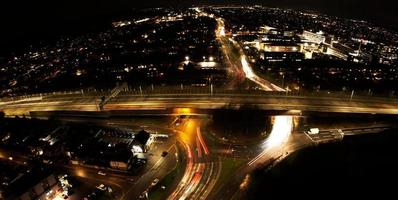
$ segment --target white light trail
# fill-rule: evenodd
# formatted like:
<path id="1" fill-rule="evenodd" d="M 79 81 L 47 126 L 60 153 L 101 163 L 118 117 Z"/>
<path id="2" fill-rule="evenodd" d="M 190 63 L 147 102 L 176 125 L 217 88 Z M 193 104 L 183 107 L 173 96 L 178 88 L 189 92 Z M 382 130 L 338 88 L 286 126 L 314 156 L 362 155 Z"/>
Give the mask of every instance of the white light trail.
<path id="1" fill-rule="evenodd" d="M 271 148 L 276 147 L 283 144 L 287 140 L 290 135 L 292 131 L 293 125 L 293 117 L 291 116 L 276 116 L 275 119 L 272 131 L 271 132 L 267 139 L 264 143 L 265 148 Z"/>
<path id="2" fill-rule="evenodd" d="M 220 34 L 221 36 L 225 36 L 225 29 L 226 28 L 222 27 L 220 29 Z"/>
<path id="3" fill-rule="evenodd" d="M 241 56 L 241 65 L 242 63 L 243 70 L 245 74 L 248 79 L 254 79 L 255 77 L 255 75 L 248 63 L 245 56 Z"/>
<path id="4" fill-rule="evenodd" d="M 284 143 L 286 142 L 290 135 L 292 131 L 293 127 L 293 116 L 276 116 L 274 122 L 272 130 L 269 136 L 268 137 L 264 142 L 262 148 L 263 146 L 264 151 L 257 156 L 248 163 L 248 165 L 252 165 L 260 159 L 265 155 L 270 152 L 272 152 L 273 148 L 285 145 Z"/>
<path id="5" fill-rule="evenodd" d="M 262 89 L 266 91 L 273 91 L 273 89 L 262 82 L 260 78 L 255 74 L 247 61 L 246 56 L 242 55 L 241 57 L 241 61 L 242 67 L 246 77 L 247 78 L 252 81 L 261 86 Z"/>
<path id="6" fill-rule="evenodd" d="M 241 55 L 241 64 L 246 77 L 247 78 L 252 81 L 259 85 L 263 90 L 268 91 L 278 91 L 282 92 L 285 91 L 285 90 L 257 76 L 253 71 L 249 64 L 245 55 Z"/>

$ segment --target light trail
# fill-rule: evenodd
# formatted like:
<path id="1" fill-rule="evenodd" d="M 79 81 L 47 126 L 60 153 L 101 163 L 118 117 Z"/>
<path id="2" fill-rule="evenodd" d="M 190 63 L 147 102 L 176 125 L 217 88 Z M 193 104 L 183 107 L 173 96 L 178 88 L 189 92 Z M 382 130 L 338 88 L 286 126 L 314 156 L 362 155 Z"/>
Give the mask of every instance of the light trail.
<path id="1" fill-rule="evenodd" d="M 264 143 L 265 147 L 272 148 L 283 144 L 287 140 L 291 133 L 293 128 L 293 116 L 276 116 L 275 119 L 272 131 L 267 139 Z"/>
<path id="2" fill-rule="evenodd" d="M 177 196 L 183 189 L 186 185 L 190 179 L 190 178 L 193 173 L 193 168 L 197 167 L 196 166 L 193 162 L 193 154 L 191 149 L 189 145 L 188 144 L 183 142 L 185 148 L 188 153 L 188 157 L 187 164 L 183 177 L 180 182 L 179 186 L 177 188 L 167 199 L 169 200 L 176 199 Z"/>
<path id="3" fill-rule="evenodd" d="M 201 133 L 200 124 L 197 120 L 190 119 L 185 124 L 183 128 L 184 131 L 176 130 L 174 131 L 179 133 L 179 140 L 183 145 L 187 155 L 187 164 L 186 169 L 182 178 L 178 186 L 167 199 L 170 200 L 176 200 L 195 199 L 199 196 L 204 194 L 200 194 L 200 190 L 206 192 L 211 190 L 214 185 L 209 183 L 213 182 L 212 181 L 213 170 L 214 164 L 211 162 L 209 162 L 210 157 L 206 157 L 206 163 L 202 160 L 204 156 L 210 153 L 209 150 Z M 197 151 L 194 151 L 196 147 Z"/>
<path id="4" fill-rule="evenodd" d="M 0 105 L 17 104 L 15 103 L 27 102 L 32 101 L 30 102 L 36 101 L 40 101 L 44 99 L 41 97 L 28 97 L 30 98 L 26 98 L 17 100 L 13 100 L 4 102 L 0 101 Z"/>
<path id="5" fill-rule="evenodd" d="M 187 199 L 187 198 L 196 188 L 199 184 L 201 179 L 202 179 L 202 175 L 205 168 L 205 164 L 201 163 L 199 164 L 198 164 L 195 172 L 191 180 L 190 179 L 190 183 L 183 194 L 179 199 L 179 200 L 183 200 Z"/>
<path id="6" fill-rule="evenodd" d="M 248 163 L 249 166 L 255 163 L 264 156 L 268 153 L 272 153 L 273 152 L 275 147 L 283 146 L 291 134 L 292 133 L 293 125 L 293 116 L 275 116 L 275 118 L 272 130 L 269 136 L 268 137 L 264 142 L 262 146 L 264 150 L 264 151 L 257 156 Z"/>
<path id="7" fill-rule="evenodd" d="M 198 158 L 202 158 L 202 152 L 201 143 L 200 145 L 199 139 L 196 140 L 197 150 Z"/>
<path id="8" fill-rule="evenodd" d="M 254 73 L 247 60 L 246 56 L 241 53 L 241 64 L 246 77 L 247 78 L 252 81 L 259 85 L 263 90 L 268 91 L 277 91 L 284 92 L 285 90 L 273 84 L 266 80 L 259 77 Z"/>
<path id="9" fill-rule="evenodd" d="M 202 136 L 200 128 L 201 127 L 197 127 L 197 135 L 201 145 L 202 145 L 203 148 L 206 155 L 208 155 L 210 153 L 206 144 Z"/>

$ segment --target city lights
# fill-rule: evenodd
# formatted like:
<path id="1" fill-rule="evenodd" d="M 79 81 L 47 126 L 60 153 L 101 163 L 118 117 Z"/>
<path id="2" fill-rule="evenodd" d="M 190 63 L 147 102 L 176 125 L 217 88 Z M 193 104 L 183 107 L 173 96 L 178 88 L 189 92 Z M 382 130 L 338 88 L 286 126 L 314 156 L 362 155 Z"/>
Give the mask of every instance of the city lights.
<path id="1" fill-rule="evenodd" d="M 33 23 L 15 23 L 13 15 L 5 20 L 18 25 L 18 30 L 11 27 L 3 30 L 7 37 L 1 37 L 0 68 L 0 199 L 92 200 L 97 199 L 121 200 L 144 199 L 188 200 L 225 199 L 284 199 L 285 194 L 308 197 L 308 193 L 295 191 L 321 191 L 337 186 L 332 180 L 341 180 L 337 191 L 330 190 L 329 195 L 353 194 L 356 198 L 365 193 L 389 194 L 390 190 L 377 190 L 392 184 L 384 178 L 394 177 L 398 173 L 394 167 L 394 134 L 397 130 L 398 102 L 398 35 L 393 23 L 379 23 L 377 17 L 393 20 L 387 13 L 394 9 L 384 9 L 382 13 L 375 12 L 383 3 L 368 8 L 373 12 L 366 12 L 366 1 L 359 7 L 349 3 L 325 13 L 335 2 L 320 1 L 310 6 L 319 11 L 287 9 L 260 5 L 221 5 L 190 7 L 172 5 L 130 9 L 135 1 L 111 2 L 101 6 L 110 12 L 105 16 L 116 21 L 105 20 L 95 4 L 88 3 L 79 8 L 85 16 L 68 17 L 67 4 L 57 7 L 57 15 L 47 19 L 35 16 L 42 13 L 35 3 L 32 8 L 24 9 L 25 3 L 17 4 L 22 12 L 14 12 L 37 20 Z M 379 155 L 383 158 L 370 163 L 368 157 L 370 145 L 373 157 Z M 349 19 L 341 17 L 342 11 L 353 10 Z M 354 17 L 359 13 L 367 13 L 359 20 Z"/>

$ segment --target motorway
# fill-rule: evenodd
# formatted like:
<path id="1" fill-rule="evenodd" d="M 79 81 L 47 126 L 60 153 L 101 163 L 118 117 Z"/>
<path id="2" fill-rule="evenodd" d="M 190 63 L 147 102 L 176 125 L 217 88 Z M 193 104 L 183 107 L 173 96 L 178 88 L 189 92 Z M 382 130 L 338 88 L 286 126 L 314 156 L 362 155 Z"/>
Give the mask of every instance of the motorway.
<path id="1" fill-rule="evenodd" d="M 288 111 L 293 110 L 307 112 L 354 113 L 385 114 L 398 114 L 398 100 L 394 99 L 374 98 L 356 98 L 351 100 L 346 98 L 306 96 L 280 96 L 249 94 L 154 94 L 143 96 L 135 94 L 131 95 L 125 94 L 120 94 L 104 106 L 104 111 L 121 110 L 165 110 L 171 108 L 186 108 L 201 109 L 205 110 L 210 109 L 217 109 L 227 107 L 239 107 L 243 105 L 249 105 L 260 109 L 273 111 Z M 98 100 L 97 96 L 75 95 L 61 95 L 63 96 L 52 95 L 36 99 L 31 98 L 25 101 L 0 101 L 0 111 L 2 111 L 7 115 L 11 116 L 20 115 L 28 115 L 33 111 L 61 111 L 65 110 L 76 111 L 99 111 L 97 104 Z"/>

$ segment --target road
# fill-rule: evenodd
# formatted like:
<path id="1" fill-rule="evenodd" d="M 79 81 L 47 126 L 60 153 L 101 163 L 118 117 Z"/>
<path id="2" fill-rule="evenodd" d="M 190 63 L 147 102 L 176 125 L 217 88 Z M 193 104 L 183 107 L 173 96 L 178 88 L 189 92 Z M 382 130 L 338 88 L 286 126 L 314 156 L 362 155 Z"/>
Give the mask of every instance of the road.
<path id="1" fill-rule="evenodd" d="M 220 180 L 224 182 L 219 188 L 215 188 L 220 176 L 222 165 L 219 154 L 207 145 L 208 141 L 201 118 L 191 117 L 172 127 L 174 139 L 167 143 L 159 145 L 154 162 L 150 163 L 142 176 L 133 177 L 136 181 L 130 181 L 128 176 L 106 170 L 107 176 L 98 175 L 98 170 L 79 166 L 67 166 L 68 170 L 76 176 L 93 183 L 105 183 L 119 190 L 118 199 L 137 199 L 139 195 L 146 191 L 150 190 L 151 182 L 156 178 L 161 179 L 176 166 L 177 158 L 173 156 L 176 152 L 175 145 L 176 140 L 182 144 L 186 160 L 186 165 L 179 184 L 170 194 L 168 200 L 203 199 L 240 199 L 247 186 L 252 171 L 258 167 L 277 162 L 290 153 L 315 143 L 313 139 L 304 134 L 292 134 L 293 122 L 293 116 L 282 115 L 275 117 L 272 130 L 268 138 L 258 145 L 243 150 L 238 146 L 234 146 L 237 152 L 233 156 L 250 157 L 246 164 L 238 169 L 230 180 Z M 283 111 L 293 110 L 298 111 L 352 113 L 398 114 L 398 101 L 378 98 L 352 99 L 331 97 L 305 96 L 276 96 L 247 92 L 246 94 L 240 93 L 205 93 L 151 93 L 150 95 L 136 94 L 117 94 L 104 105 L 104 111 L 117 110 L 156 110 L 163 111 L 169 108 L 194 108 L 206 110 L 222 108 L 226 106 L 235 106 L 250 105 L 255 106 L 259 109 Z M 7 115 L 28 115 L 33 111 L 99 111 L 98 102 L 101 95 L 67 94 L 60 95 L 50 94 L 51 95 L 22 98 L 15 100 L 0 100 L 0 109 Z M 215 18 L 218 24 L 216 32 L 217 38 L 220 42 L 227 63 L 234 77 L 227 87 L 233 88 L 241 82 L 243 76 L 257 85 L 261 90 L 268 91 L 285 92 L 285 90 L 256 75 L 239 44 L 227 35 L 223 18 Z M 166 158 L 161 158 L 159 152 L 167 150 L 170 155 Z M 127 122 L 116 122 L 114 126 L 125 126 Z M 180 115 L 196 114 L 187 112 Z M 207 13 L 201 14 L 211 16 Z"/>
<path id="2" fill-rule="evenodd" d="M 180 122 L 177 120 L 170 120 L 172 124 L 153 121 L 141 120 L 137 121 L 128 119 L 88 119 L 77 117 L 73 118 L 60 118 L 63 120 L 77 122 L 87 122 L 102 125 L 106 125 L 121 128 L 131 128 L 135 129 L 145 127 L 148 131 L 165 133 L 170 132 L 170 137 L 165 143 L 153 145 L 148 155 L 155 154 L 156 158 L 150 158 L 146 168 L 140 176 L 131 176 L 126 174 L 100 169 L 106 173 L 106 177 L 97 173 L 99 169 L 88 168 L 81 166 L 68 166 L 67 168 L 70 173 L 82 180 L 94 185 L 98 185 L 102 183 L 110 186 L 118 192 L 117 199 L 137 199 L 142 193 L 151 189 L 151 182 L 157 178 L 161 180 L 164 177 L 176 166 L 177 159 L 175 145 L 178 140 L 183 146 L 185 151 L 183 151 L 187 161 L 184 173 L 179 181 L 178 186 L 171 193 L 169 199 L 176 199 L 180 200 L 187 199 L 206 199 L 205 197 L 210 194 L 217 180 L 220 169 L 220 164 L 218 158 L 207 145 L 206 138 L 202 130 L 203 118 L 186 118 Z M 168 151 L 167 157 L 160 157 L 161 151 Z M 184 110 L 176 110 L 177 114 L 186 114 Z M 134 182 L 129 181 L 133 178 Z"/>
<path id="3" fill-rule="evenodd" d="M 212 190 L 218 178 L 221 168 L 217 155 L 213 155 L 212 151 L 208 147 L 201 130 L 201 119 L 197 118 L 190 118 L 174 130 L 178 133 L 179 141 L 183 144 L 187 157 L 187 165 L 183 176 L 178 186 L 169 197 L 168 200 L 201 199 L 206 199 L 209 194 Z"/>
<path id="4" fill-rule="evenodd" d="M 148 161 L 144 170 L 139 173 L 139 175 L 129 175 L 124 173 L 120 173 L 107 170 L 102 170 L 108 175 L 104 176 L 98 175 L 98 169 L 94 169 L 80 166 L 73 166 L 70 168 L 71 172 L 77 176 L 93 182 L 102 183 L 110 185 L 120 192 L 120 195 L 116 196 L 121 200 L 126 199 L 139 199 L 139 196 L 145 191 L 149 191 L 152 186 L 150 185 L 154 179 L 161 179 L 174 169 L 177 163 L 175 140 L 174 132 L 172 132 L 166 128 L 157 126 L 167 126 L 166 122 L 158 122 L 155 120 L 144 119 L 137 121 L 138 120 L 122 119 L 108 119 L 110 120 L 92 119 L 76 118 L 74 119 L 62 119 L 69 121 L 84 121 L 101 125 L 119 128 L 127 128 L 135 130 L 140 130 L 143 126 L 148 131 L 152 132 L 169 133 L 169 137 L 167 140 L 155 141 L 148 152 L 147 151 Z M 168 155 L 164 157 L 160 156 L 163 151 L 167 151 Z"/>
<path id="5" fill-rule="evenodd" d="M 314 145 L 318 145 L 322 143 L 333 142 L 341 140 L 347 136 L 375 133 L 379 133 L 390 128 L 387 126 L 380 126 L 358 127 L 338 129 L 342 131 L 338 133 L 336 129 L 330 130 L 321 130 L 319 135 L 309 135 L 302 132 L 293 132 L 293 122 L 294 117 L 290 116 L 276 116 L 274 120 L 272 131 L 266 139 L 258 145 L 253 147 L 248 151 L 246 151 L 246 155 L 250 155 L 251 157 L 247 163 L 236 171 L 233 177 L 228 180 L 224 180 L 225 183 L 208 199 L 221 200 L 234 200 L 246 199 L 245 192 L 250 181 L 252 172 L 257 168 L 264 168 L 268 166 L 272 166 L 281 161 L 290 154 L 301 149 Z"/>
<path id="6" fill-rule="evenodd" d="M 196 9 L 197 12 L 205 16 L 211 17 L 216 20 L 217 24 L 216 33 L 216 37 L 221 45 L 221 50 L 224 56 L 224 62 L 229 68 L 233 78 L 226 86 L 230 89 L 236 87 L 243 83 L 242 78 L 245 77 L 253 82 L 261 89 L 265 91 L 276 91 L 283 92 L 286 90 L 277 86 L 269 81 L 262 78 L 256 75 L 253 70 L 249 63 L 243 50 L 239 44 L 229 36 L 231 35 L 226 33 L 227 31 L 225 27 L 225 20 L 220 17 L 215 17 L 215 16 L 204 12 L 199 9 Z"/>
<path id="7" fill-rule="evenodd" d="M 205 127 L 205 118 L 195 116 L 187 117 L 180 123 L 170 126 L 166 123 L 158 123 L 142 120 L 138 123 L 128 119 L 91 119 L 100 124 L 105 124 L 121 128 L 139 128 L 143 126 L 147 127 L 147 130 L 163 132 L 172 129 L 171 137 L 167 142 L 156 145 L 153 151 L 156 156 L 140 176 L 132 176 L 117 172 L 102 170 L 108 175 L 102 176 L 97 173 L 98 169 L 89 168 L 80 166 L 64 166 L 70 173 L 91 185 L 96 185 L 103 183 L 110 186 L 117 191 L 117 195 L 118 199 L 137 199 L 142 192 L 149 190 L 152 181 L 156 178 L 162 179 L 166 175 L 176 166 L 175 145 L 176 140 L 182 144 L 187 162 L 183 173 L 180 180 L 174 180 L 179 182 L 178 186 L 172 190 L 168 199 L 215 199 L 219 200 L 226 199 L 242 199 L 246 185 L 250 177 L 251 172 L 257 168 L 282 159 L 293 152 L 310 145 L 314 145 L 319 143 L 316 137 L 312 138 L 303 133 L 293 133 L 293 116 L 282 115 L 274 117 L 272 130 L 268 137 L 257 145 L 247 147 L 231 144 L 223 144 L 214 142 L 209 146 L 209 136 Z M 220 156 L 229 156 L 224 152 L 216 151 L 219 149 L 233 149 L 236 151 L 229 155 L 237 158 L 249 158 L 243 166 L 234 171 L 229 180 L 219 180 L 222 167 L 222 162 L 220 162 Z M 343 132 L 347 132 L 347 135 L 356 135 L 385 130 L 387 127 L 360 127 L 344 129 Z M 176 114 L 186 115 L 189 110 L 178 109 Z M 165 158 L 160 157 L 160 152 L 165 150 L 169 152 L 168 156 Z M 9 157 L 5 152 L 0 152 L 0 158 L 5 159 Z M 87 121 L 93 123 L 88 119 L 73 119 L 72 121 Z M 329 137 L 328 141 L 333 141 L 336 137 Z M 218 180 L 222 183 L 216 188 Z M 320 131 L 329 133 L 331 131 L 325 130 Z M 18 162 L 18 156 L 13 159 Z M 322 134 L 321 140 L 326 139 Z M 129 181 L 131 177 L 135 181 Z M 175 122 L 178 120 L 169 120 Z"/>
<path id="8" fill-rule="evenodd" d="M 243 191 L 247 190 L 247 185 L 250 180 L 251 172 L 257 168 L 271 163 L 279 159 L 283 159 L 287 155 L 286 152 L 291 153 L 301 148 L 311 145 L 311 141 L 303 134 L 292 134 L 293 128 L 293 116 L 275 116 L 271 132 L 265 140 L 256 145 L 249 147 L 249 152 L 245 153 L 251 158 L 247 162 L 236 171 L 233 177 L 228 180 L 216 191 L 212 195 L 210 199 L 224 200 L 237 199 L 242 199 Z"/>
<path id="9" fill-rule="evenodd" d="M 359 98 L 350 100 L 345 98 L 308 96 L 280 96 L 249 94 L 191 94 L 187 95 L 181 94 L 154 94 L 146 96 L 136 95 L 128 95 L 124 94 L 116 97 L 103 108 L 106 110 L 164 110 L 169 108 L 182 107 L 202 109 L 215 109 L 234 106 L 238 107 L 242 105 L 250 105 L 259 109 L 281 111 L 298 110 L 298 111 L 342 113 L 359 113 L 382 114 L 398 114 L 398 101 L 394 99 L 376 98 Z M 4 111 L 6 115 L 29 115 L 29 112 L 36 111 L 55 111 L 59 110 L 80 111 L 98 111 L 96 97 L 74 95 L 66 96 L 60 96 L 62 97 L 52 96 L 45 97 L 39 100 L 30 100 L 19 102 L 0 102 L 0 110 Z"/>
<path id="10" fill-rule="evenodd" d="M 231 77 L 226 86 L 227 89 L 233 89 L 238 88 L 244 83 L 245 77 L 243 70 L 243 69 L 239 60 L 239 55 L 235 53 L 236 49 L 232 43 L 225 34 L 225 29 L 224 20 L 221 18 L 216 18 L 217 24 L 216 37 L 218 42 L 219 42 L 221 50 L 223 54 L 224 62 L 223 60 L 224 65 L 228 68 L 228 76 Z"/>

